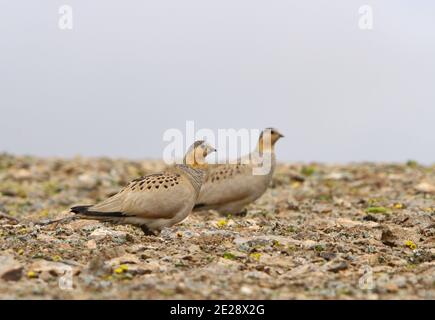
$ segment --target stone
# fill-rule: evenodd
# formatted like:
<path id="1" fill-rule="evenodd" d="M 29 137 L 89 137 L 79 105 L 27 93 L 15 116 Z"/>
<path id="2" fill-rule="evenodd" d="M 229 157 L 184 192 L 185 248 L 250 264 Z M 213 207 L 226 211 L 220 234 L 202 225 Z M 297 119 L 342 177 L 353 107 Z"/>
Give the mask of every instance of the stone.
<path id="1" fill-rule="evenodd" d="M 415 186 L 415 189 L 420 192 L 426 193 L 435 194 L 435 187 L 434 185 L 427 182 L 422 182 Z"/>
<path id="2" fill-rule="evenodd" d="M 76 220 L 69 223 L 68 226 L 69 227 L 74 230 L 84 230 L 91 231 L 94 229 L 99 228 L 97 227 L 101 224 L 99 222 L 94 220 L 90 220 L 80 219 L 81 220 Z"/>
<path id="3" fill-rule="evenodd" d="M 254 292 L 253 291 L 250 287 L 244 286 L 243 285 L 240 289 L 240 293 L 241 293 L 245 295 L 250 295 Z"/>
<path id="4" fill-rule="evenodd" d="M 322 204 L 317 204 L 312 208 L 313 212 L 320 213 L 328 213 L 332 211 L 332 207 L 330 205 Z"/>
<path id="5" fill-rule="evenodd" d="M 340 271 L 345 270 L 348 268 L 348 263 L 344 261 L 339 261 L 341 262 L 336 262 L 332 264 L 328 267 L 328 271 L 334 272 L 335 273 Z"/>
<path id="6" fill-rule="evenodd" d="M 95 239 L 96 241 L 100 241 L 107 238 L 117 241 L 124 241 L 124 243 L 127 239 L 127 233 L 122 231 L 111 230 L 106 228 L 98 228 L 91 233 L 90 236 L 91 239 Z"/>
<path id="7" fill-rule="evenodd" d="M 336 220 L 336 223 L 341 226 L 346 228 L 361 227 L 365 227 L 374 228 L 379 226 L 379 224 L 375 222 L 371 221 L 365 221 L 363 222 L 351 220 L 351 219 L 340 218 Z"/>
<path id="8" fill-rule="evenodd" d="M 163 266 L 157 262 L 153 261 L 149 261 L 151 262 L 136 264 L 125 264 L 127 267 L 128 272 L 134 275 L 146 275 L 156 273 L 164 272 L 167 270 L 166 266 Z"/>
<path id="9" fill-rule="evenodd" d="M 269 279 L 270 277 L 269 275 L 264 272 L 258 271 L 252 271 L 244 274 L 244 277 L 248 279 L 254 279 L 258 280 L 263 279 Z"/>
<path id="10" fill-rule="evenodd" d="M 391 230 L 386 229 L 382 231 L 381 240 L 383 244 L 393 247 L 394 246 L 396 246 L 396 242 L 397 238 L 393 233 Z"/>
<path id="11" fill-rule="evenodd" d="M 141 264 L 141 260 L 136 256 L 132 254 L 125 254 L 125 255 L 118 257 L 112 259 L 107 262 L 110 266 L 114 267 L 118 266 L 122 264 Z"/>
<path id="12" fill-rule="evenodd" d="M 65 275 L 66 272 L 71 272 L 72 276 L 79 272 L 79 268 L 76 266 L 72 266 L 59 262 L 54 262 L 41 259 L 36 261 L 31 265 L 30 264 L 29 270 L 42 275 L 44 279 L 45 278 L 49 278 L 49 275 L 54 276 L 60 276 Z"/>
<path id="13" fill-rule="evenodd" d="M 78 187 L 85 189 L 91 189 L 95 188 L 98 182 L 97 176 L 85 173 L 80 175 L 77 178 L 77 183 Z"/>
<path id="14" fill-rule="evenodd" d="M 23 268 L 21 264 L 11 256 L 5 255 L 4 256 L 0 256 L 0 279 L 7 281 L 17 281 L 21 279 L 22 275 Z"/>
<path id="15" fill-rule="evenodd" d="M 97 244 L 95 240 L 93 239 L 89 240 L 86 244 L 86 247 L 89 249 L 93 250 L 97 248 Z"/>

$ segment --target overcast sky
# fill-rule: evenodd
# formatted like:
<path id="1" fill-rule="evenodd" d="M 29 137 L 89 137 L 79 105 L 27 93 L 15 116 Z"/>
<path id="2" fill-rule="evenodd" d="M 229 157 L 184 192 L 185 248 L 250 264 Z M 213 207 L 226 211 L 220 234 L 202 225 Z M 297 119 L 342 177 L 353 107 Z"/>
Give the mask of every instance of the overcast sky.
<path id="1" fill-rule="evenodd" d="M 282 0 L 146 0 L 45 0 L 0 0 L 0 152 L 46 156 L 108 156 L 138 158 L 161 158 L 164 146 L 163 133 L 171 127 L 184 131 L 186 120 L 194 120 L 196 128 L 260 128 L 275 126 L 287 137 L 277 144 L 278 160 L 339 162 L 360 161 L 403 161 L 413 159 L 426 163 L 435 163 L 435 2 L 396 0 L 368 1 L 342 0 L 338 1 Z M 73 30 L 61 30 L 58 25 L 60 5 L 69 4 L 73 10 Z M 360 30 L 358 8 L 366 4 L 373 7 L 373 30 Z"/>

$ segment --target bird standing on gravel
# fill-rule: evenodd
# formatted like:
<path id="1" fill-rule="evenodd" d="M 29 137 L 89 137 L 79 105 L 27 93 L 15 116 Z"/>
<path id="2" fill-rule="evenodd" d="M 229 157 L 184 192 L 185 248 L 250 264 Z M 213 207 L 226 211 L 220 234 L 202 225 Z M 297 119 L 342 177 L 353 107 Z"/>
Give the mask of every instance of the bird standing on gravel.
<path id="1" fill-rule="evenodd" d="M 261 134 L 255 151 L 248 155 L 237 160 L 237 164 L 225 164 L 209 165 L 207 169 L 207 175 L 206 180 L 202 186 L 200 193 L 193 211 L 204 211 L 213 209 L 223 214 L 235 214 L 240 213 L 245 206 L 259 198 L 266 190 L 271 180 L 275 166 L 275 156 L 274 145 L 283 136 L 278 130 L 271 128 L 266 128 Z M 262 174 L 256 174 L 256 170 L 265 164 L 265 158 L 270 160 L 268 170 Z"/>
<path id="2" fill-rule="evenodd" d="M 205 157 L 216 150 L 202 140 L 194 143 L 185 155 L 183 164 L 176 164 L 164 172 L 142 177 L 131 182 L 117 194 L 100 203 L 93 205 L 78 206 L 71 208 L 71 212 L 75 213 L 81 218 L 108 221 L 120 224 L 133 224 L 141 227 L 145 234 L 155 234 L 165 227 L 169 227 L 185 219 L 192 210 L 205 177 Z"/>

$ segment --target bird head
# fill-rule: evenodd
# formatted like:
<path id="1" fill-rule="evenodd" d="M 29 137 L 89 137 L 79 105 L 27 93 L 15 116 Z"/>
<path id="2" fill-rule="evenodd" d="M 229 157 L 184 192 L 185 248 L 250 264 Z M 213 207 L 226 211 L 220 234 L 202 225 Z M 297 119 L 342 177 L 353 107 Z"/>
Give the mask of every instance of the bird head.
<path id="1" fill-rule="evenodd" d="M 193 167 L 202 167 L 206 165 L 205 158 L 211 153 L 216 152 L 216 149 L 209 144 L 207 143 L 203 140 L 199 140 L 194 142 L 190 147 L 187 152 L 184 158 L 184 164 L 189 165 Z"/>
<path id="2" fill-rule="evenodd" d="M 273 149 L 272 148 L 279 139 L 284 137 L 284 135 L 280 133 L 277 129 L 273 128 L 267 128 L 262 131 L 260 135 L 258 144 L 258 148 L 260 151 Z"/>

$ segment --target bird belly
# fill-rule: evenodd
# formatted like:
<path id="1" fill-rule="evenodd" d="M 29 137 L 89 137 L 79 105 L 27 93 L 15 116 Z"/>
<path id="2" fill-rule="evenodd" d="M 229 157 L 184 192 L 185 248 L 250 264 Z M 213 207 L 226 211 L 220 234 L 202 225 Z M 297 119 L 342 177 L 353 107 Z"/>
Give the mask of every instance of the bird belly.
<path id="1" fill-rule="evenodd" d="M 266 190 L 270 180 L 270 176 L 253 176 L 244 177 L 242 182 L 240 177 L 227 181 L 223 181 L 218 183 L 205 185 L 204 190 L 201 191 L 197 204 L 205 204 L 202 208 L 200 206 L 198 211 L 212 209 L 219 211 L 225 214 L 240 212 L 244 206 L 258 199 Z"/>
<path id="2" fill-rule="evenodd" d="M 174 202 L 174 207 L 170 205 L 166 207 L 166 213 L 163 218 L 162 211 L 159 211 L 159 215 L 152 218 L 153 215 L 150 212 L 146 214 L 138 215 L 134 217 L 128 217 L 124 219 L 124 223 L 128 223 L 141 226 L 145 226 L 152 231 L 155 230 L 160 230 L 166 227 L 170 227 L 182 221 L 189 215 L 193 208 L 195 199 L 192 197 L 189 199 L 183 199 L 182 204 Z"/>

